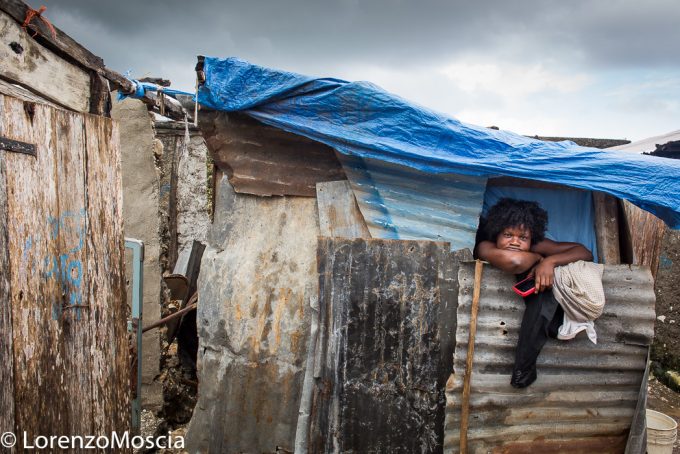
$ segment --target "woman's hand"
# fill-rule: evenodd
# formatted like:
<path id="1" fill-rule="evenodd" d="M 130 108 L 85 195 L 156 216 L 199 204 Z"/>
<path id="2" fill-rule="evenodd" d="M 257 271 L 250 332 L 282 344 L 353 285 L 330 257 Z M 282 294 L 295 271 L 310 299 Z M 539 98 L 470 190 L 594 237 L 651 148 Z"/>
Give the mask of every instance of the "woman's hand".
<path id="1" fill-rule="evenodd" d="M 555 265 L 551 257 L 546 257 L 541 260 L 533 269 L 530 273 L 534 275 L 536 292 L 541 292 L 552 287 L 554 280 L 554 271 Z"/>

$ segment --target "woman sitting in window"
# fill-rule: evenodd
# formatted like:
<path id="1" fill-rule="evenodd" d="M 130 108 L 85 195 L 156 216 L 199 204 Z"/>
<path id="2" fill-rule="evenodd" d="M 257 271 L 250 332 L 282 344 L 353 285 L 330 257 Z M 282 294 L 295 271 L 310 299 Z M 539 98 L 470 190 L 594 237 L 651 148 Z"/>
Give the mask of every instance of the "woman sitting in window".
<path id="1" fill-rule="evenodd" d="M 517 275 L 519 280 L 534 275 L 536 292 L 524 299 L 526 307 L 521 324 L 514 366 L 511 379 L 511 386 L 518 388 L 527 387 L 537 379 L 536 360 L 548 337 L 557 337 L 557 332 L 563 320 L 564 312 L 552 294 L 555 267 L 569 264 L 580 260 L 589 261 L 593 259 L 591 252 L 581 244 L 569 242 L 556 242 L 545 238 L 548 217 L 546 212 L 536 203 L 505 198 L 500 200 L 490 209 L 481 229 L 486 238 L 476 246 L 476 256 L 507 272 Z"/>

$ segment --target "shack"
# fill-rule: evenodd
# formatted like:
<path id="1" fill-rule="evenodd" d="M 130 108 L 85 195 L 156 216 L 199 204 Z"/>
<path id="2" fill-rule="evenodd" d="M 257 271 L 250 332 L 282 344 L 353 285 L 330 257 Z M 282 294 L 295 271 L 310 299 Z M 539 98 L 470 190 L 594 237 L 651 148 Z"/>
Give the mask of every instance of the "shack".
<path id="1" fill-rule="evenodd" d="M 216 166 L 215 213 L 199 275 L 199 399 L 188 430 L 187 447 L 200 452 L 414 452 L 457 452 L 465 432 L 469 452 L 504 452 L 594 450 L 601 452 L 641 452 L 647 356 L 655 325 L 653 279 L 649 265 L 633 258 L 622 200 L 628 200 L 677 228 L 680 224 L 678 163 L 580 147 L 570 142 L 552 143 L 469 125 L 411 104 L 368 83 L 313 78 L 256 66 L 237 59 L 199 58 L 199 124 Z M 550 342 L 539 361 L 540 378 L 529 390 L 515 391 L 508 382 L 521 311 L 518 297 L 509 291 L 512 278 L 487 266 L 483 271 L 475 354 L 472 363 L 467 427 L 461 420 L 472 289 L 471 254 L 481 212 L 501 196 L 538 200 L 550 214 L 549 238 L 585 243 L 605 266 L 606 310 L 597 324 L 601 344 L 594 346 L 579 338 L 566 345 Z M 664 194 L 652 189 L 663 185 Z"/>

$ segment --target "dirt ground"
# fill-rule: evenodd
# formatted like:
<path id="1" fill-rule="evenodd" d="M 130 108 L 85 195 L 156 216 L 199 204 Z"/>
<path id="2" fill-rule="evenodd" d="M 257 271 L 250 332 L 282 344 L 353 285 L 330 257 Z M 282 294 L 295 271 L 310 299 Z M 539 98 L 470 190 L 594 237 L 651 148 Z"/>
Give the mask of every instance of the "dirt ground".
<path id="1" fill-rule="evenodd" d="M 648 401 L 647 408 L 653 410 L 663 413 L 673 418 L 680 426 L 680 393 L 675 392 L 654 378 L 650 376 L 648 391 Z M 674 444 L 673 454 L 680 454 L 680 438 Z"/>
<path id="2" fill-rule="evenodd" d="M 664 236 L 655 286 L 657 319 L 655 327 L 655 336 L 652 354 L 653 360 L 660 362 L 666 368 L 680 371 L 680 281 L 677 277 L 680 272 L 680 231 L 668 230 Z"/>

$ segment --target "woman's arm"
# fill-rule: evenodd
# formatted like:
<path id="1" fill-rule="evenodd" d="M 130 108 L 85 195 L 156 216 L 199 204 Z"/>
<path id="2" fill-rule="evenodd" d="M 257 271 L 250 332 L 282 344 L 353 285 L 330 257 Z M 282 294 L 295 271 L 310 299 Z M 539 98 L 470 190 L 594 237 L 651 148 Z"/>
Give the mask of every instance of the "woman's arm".
<path id="1" fill-rule="evenodd" d="M 536 291 L 539 292 L 545 289 L 552 287 L 554 278 L 554 268 L 557 266 L 566 265 L 580 260 L 591 261 L 593 257 L 591 252 L 581 244 L 568 242 L 557 242 L 546 239 L 531 247 L 533 251 L 545 257 L 538 264 L 533 271 L 536 283 Z"/>
<path id="2" fill-rule="evenodd" d="M 481 241 L 477 247 L 477 257 L 488 262 L 492 265 L 505 271 L 514 274 L 519 274 L 528 270 L 543 258 L 538 252 L 511 250 L 497 248 L 495 243 L 488 241 Z"/>

